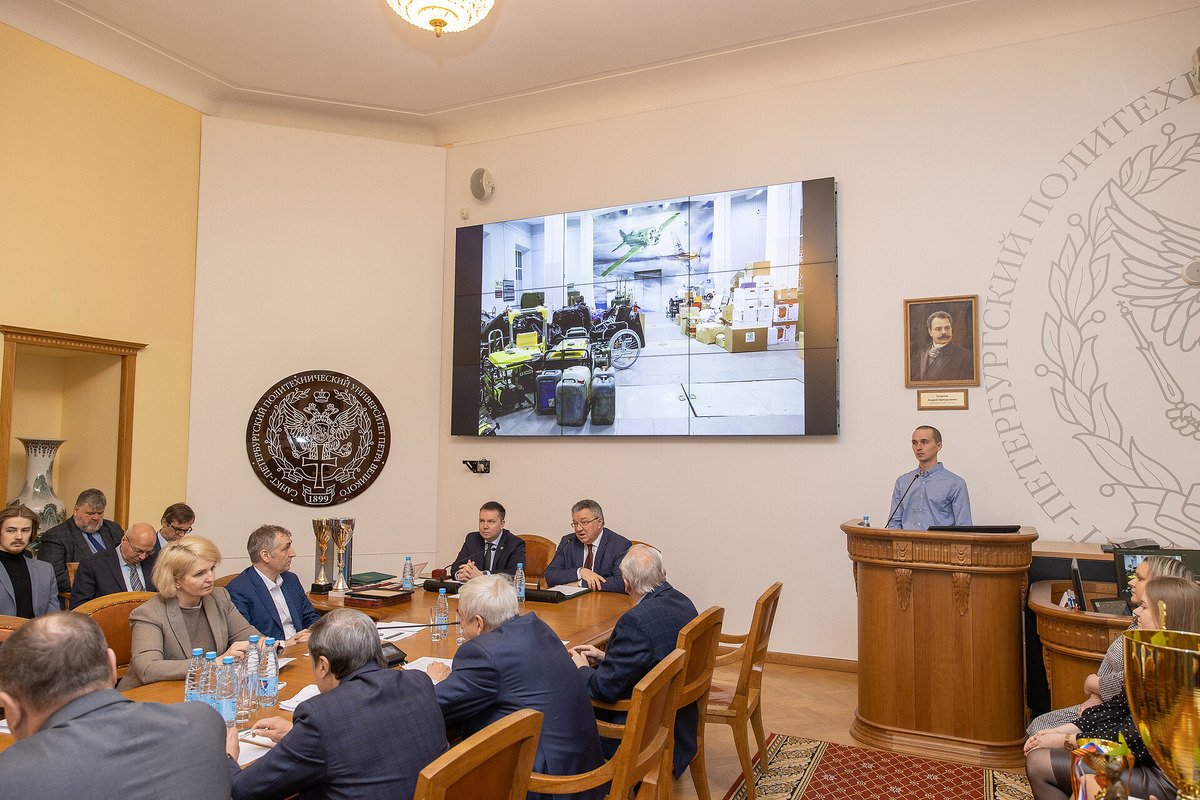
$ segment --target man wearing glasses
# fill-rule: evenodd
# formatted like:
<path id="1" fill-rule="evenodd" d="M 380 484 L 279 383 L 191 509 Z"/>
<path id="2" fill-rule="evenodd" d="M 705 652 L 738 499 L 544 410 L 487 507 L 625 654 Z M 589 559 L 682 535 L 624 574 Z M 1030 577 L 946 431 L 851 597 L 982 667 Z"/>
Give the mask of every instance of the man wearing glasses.
<path id="1" fill-rule="evenodd" d="M 71 593 L 70 604 L 72 609 L 89 600 L 115 593 L 129 591 L 158 591 L 152 579 L 155 554 L 156 532 L 152 525 L 145 523 L 135 523 L 124 535 L 117 547 L 106 549 L 81 561 L 78 568 Z"/>
<path id="2" fill-rule="evenodd" d="M 545 579 L 548 586 L 576 584 L 598 591 L 625 593 L 625 585 L 620 569 L 621 560 L 632 545 L 630 541 L 605 527 L 603 512 L 599 504 L 593 500 L 583 499 L 572 507 L 572 533 L 563 537 L 554 558 L 546 570 Z"/>
<path id="3" fill-rule="evenodd" d="M 160 529 L 157 533 L 157 541 L 154 548 L 156 552 L 168 544 L 190 533 L 193 529 L 196 514 L 186 503 L 174 503 L 163 512 Z"/>

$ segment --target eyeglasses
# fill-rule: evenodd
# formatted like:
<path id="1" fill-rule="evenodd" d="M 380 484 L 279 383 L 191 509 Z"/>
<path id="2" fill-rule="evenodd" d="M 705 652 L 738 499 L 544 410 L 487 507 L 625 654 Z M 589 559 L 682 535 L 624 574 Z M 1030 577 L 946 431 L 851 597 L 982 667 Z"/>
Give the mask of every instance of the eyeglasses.
<path id="1" fill-rule="evenodd" d="M 580 522 L 572 522 L 571 525 L 572 529 L 577 530 L 589 525 L 599 519 L 597 516 L 592 519 Z"/>
<path id="2" fill-rule="evenodd" d="M 130 548 L 134 556 L 149 556 L 154 552 L 153 548 L 147 549 L 143 549 L 130 545 Z"/>
<path id="3" fill-rule="evenodd" d="M 190 533 L 194 528 L 190 526 L 186 528 L 180 528 L 173 524 L 170 524 L 169 527 L 175 532 L 181 535 L 186 535 Z"/>

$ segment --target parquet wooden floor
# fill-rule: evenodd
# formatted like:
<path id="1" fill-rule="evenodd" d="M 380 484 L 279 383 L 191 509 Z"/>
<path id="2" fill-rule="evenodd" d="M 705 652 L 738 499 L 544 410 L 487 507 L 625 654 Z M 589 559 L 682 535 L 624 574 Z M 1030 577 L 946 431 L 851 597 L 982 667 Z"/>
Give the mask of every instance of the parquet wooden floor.
<path id="1" fill-rule="evenodd" d="M 764 726 L 768 735 L 773 732 L 851 745 L 856 745 L 849 732 L 857 704 L 858 674 L 789 666 L 769 663 L 764 670 L 763 701 Z M 720 800 L 741 772 L 729 725 L 712 724 L 706 727 L 706 763 L 710 790 L 713 800 Z M 679 800 L 694 800 L 697 796 L 689 774 L 685 774 L 675 785 L 675 797 Z M 716 670 L 715 681 L 732 685 L 736 682 L 736 672 L 731 666 Z M 750 733 L 751 749 L 757 748 Z"/>

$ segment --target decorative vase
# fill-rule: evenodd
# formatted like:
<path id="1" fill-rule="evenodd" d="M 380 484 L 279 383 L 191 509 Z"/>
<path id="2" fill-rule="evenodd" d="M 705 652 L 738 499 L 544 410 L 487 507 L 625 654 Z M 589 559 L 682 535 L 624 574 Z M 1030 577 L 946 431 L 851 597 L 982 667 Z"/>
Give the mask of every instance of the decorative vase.
<path id="1" fill-rule="evenodd" d="M 24 505 L 37 514 L 39 521 L 38 534 L 27 548 L 36 556 L 42 533 L 65 520 L 65 504 L 53 491 L 53 463 L 59 447 L 67 440 L 62 439 L 28 438 L 16 437 L 24 445 L 26 453 L 26 472 L 24 485 L 19 495 L 7 505 Z"/>

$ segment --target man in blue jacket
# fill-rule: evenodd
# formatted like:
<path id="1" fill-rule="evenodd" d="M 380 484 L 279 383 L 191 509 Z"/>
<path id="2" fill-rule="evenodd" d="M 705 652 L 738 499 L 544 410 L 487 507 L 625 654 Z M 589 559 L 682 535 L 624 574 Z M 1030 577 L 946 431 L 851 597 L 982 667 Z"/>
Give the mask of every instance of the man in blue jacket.
<path id="1" fill-rule="evenodd" d="M 448 749 L 445 727 L 429 677 L 416 670 L 385 669 L 379 636 L 372 620 L 357 609 L 337 609 L 324 616 L 313 628 L 308 644 L 317 695 L 299 704 L 291 721 L 276 716 L 255 722 L 254 734 L 273 740 L 276 746 L 242 770 L 237 763 L 240 747 L 236 728 L 227 731 L 226 746 L 234 800 L 283 798 L 298 794 L 300 798 L 338 798 L 342 800 L 412 800 L 419 772 Z"/>
<path id="2" fill-rule="evenodd" d="M 505 576 L 480 576 L 464 584 L 459 593 L 458 611 L 466 642 L 456 651 L 452 669 L 440 664 L 429 665 L 428 675 L 439 682 L 434 689 L 447 724 L 461 723 L 464 738 L 513 712 L 527 707 L 542 712 L 544 716 L 532 770 L 543 774 L 560 775 L 583 773 L 599 767 L 605 762 L 590 699 L 584 686 L 574 677 L 575 667 L 557 634 L 533 612 L 519 617 L 516 594 Z M 562 797 L 591 800 L 605 796 L 602 788 Z M 547 796 L 530 792 L 530 800 Z"/>
<path id="3" fill-rule="evenodd" d="M 292 534 L 282 527 L 275 525 L 261 525 L 250 536 L 246 547 L 253 564 L 237 576 L 226 587 L 234 604 L 242 615 L 263 635 L 280 641 L 301 642 L 308 640 L 308 630 L 320 617 L 312 605 L 298 578 L 289 570 L 296 553 L 292 546 Z"/>
<path id="4" fill-rule="evenodd" d="M 478 532 L 468 533 L 460 551 L 449 571 L 457 580 L 468 581 L 481 575 L 506 573 L 510 575 L 515 574 L 518 564 L 526 563 L 526 546 L 524 540 L 504 528 L 506 512 L 504 506 L 493 500 L 482 505 L 479 512 Z"/>
<path id="5" fill-rule="evenodd" d="M 551 562 L 545 571 L 545 582 L 550 586 L 570 584 L 585 585 L 594 591 L 626 592 L 620 568 L 621 561 L 631 544 L 629 540 L 606 527 L 602 509 L 596 501 L 584 498 L 572 507 L 572 533 L 563 537 Z"/>
<path id="6" fill-rule="evenodd" d="M 591 697 L 609 703 L 630 697 L 634 686 L 653 668 L 675 649 L 679 632 L 698 615 L 691 600 L 667 583 L 661 554 L 653 548 L 639 544 L 630 548 L 621 563 L 626 591 L 635 601 L 635 605 L 621 616 L 614 627 L 605 652 L 587 644 L 573 648 L 572 657 Z M 675 722 L 673 764 L 675 778 L 679 778 L 696 754 L 700 710 L 696 702 L 678 711 Z M 604 739 L 606 749 L 615 750 L 615 741 Z"/>

